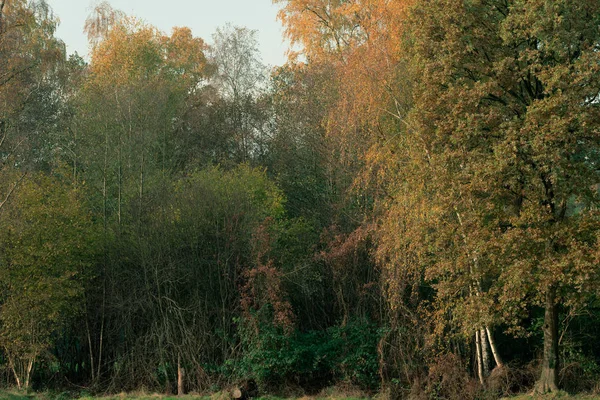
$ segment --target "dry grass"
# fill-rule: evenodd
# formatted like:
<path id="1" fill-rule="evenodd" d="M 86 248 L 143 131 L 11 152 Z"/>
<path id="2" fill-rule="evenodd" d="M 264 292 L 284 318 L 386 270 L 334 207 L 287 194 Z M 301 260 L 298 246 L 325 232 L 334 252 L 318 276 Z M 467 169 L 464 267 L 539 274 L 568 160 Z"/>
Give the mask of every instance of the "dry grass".
<path id="1" fill-rule="evenodd" d="M 539 395 L 525 394 L 503 399 L 504 400 L 600 400 L 600 395 L 592 394 L 583 394 L 571 395 L 565 392 L 560 392 L 551 394 L 543 395 Z"/>

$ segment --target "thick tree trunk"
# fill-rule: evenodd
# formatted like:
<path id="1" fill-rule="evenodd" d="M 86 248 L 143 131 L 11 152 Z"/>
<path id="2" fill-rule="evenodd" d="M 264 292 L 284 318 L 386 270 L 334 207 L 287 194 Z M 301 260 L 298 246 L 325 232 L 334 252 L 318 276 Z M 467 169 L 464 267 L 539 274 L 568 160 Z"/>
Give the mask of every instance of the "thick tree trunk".
<path id="1" fill-rule="evenodd" d="M 543 324 L 544 340 L 544 344 L 542 366 L 541 376 L 535 386 L 534 392 L 542 394 L 550 392 L 554 392 L 558 390 L 557 381 L 559 366 L 558 341 L 558 312 L 556 304 L 556 288 L 550 288 L 546 295 L 544 325 Z"/>

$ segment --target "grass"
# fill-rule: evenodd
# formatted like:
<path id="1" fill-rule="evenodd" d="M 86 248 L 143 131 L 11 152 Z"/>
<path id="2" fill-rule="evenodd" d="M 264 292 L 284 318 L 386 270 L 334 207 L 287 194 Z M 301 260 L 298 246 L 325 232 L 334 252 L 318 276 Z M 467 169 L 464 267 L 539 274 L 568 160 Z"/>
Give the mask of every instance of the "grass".
<path id="1" fill-rule="evenodd" d="M 123 393 L 116 395 L 100 397 L 87 396 L 79 397 L 80 396 L 73 397 L 73 393 L 36 393 L 28 394 L 13 390 L 0 390 L 0 400 L 66 400 L 70 399 L 85 400 L 224 400 L 230 398 L 222 396 L 222 393 L 217 393 L 212 396 L 192 395 L 180 396 L 182 397 L 153 394 L 129 393 Z M 299 400 L 366 400 L 366 398 L 336 395 L 330 395 L 311 397 L 306 396 L 296 399 Z M 284 400 L 283 398 L 271 396 L 266 396 L 256 400 Z"/>
<path id="2" fill-rule="evenodd" d="M 66 400 L 70 399 L 87 400 L 210 400 L 209 396 L 189 395 L 179 397 L 175 396 L 168 396 L 153 394 L 122 394 L 104 397 L 80 396 L 75 396 L 71 393 L 36 393 L 28 394 L 17 391 L 0 390 L 0 400 Z"/>
<path id="3" fill-rule="evenodd" d="M 600 395 L 583 394 L 571 395 L 565 392 L 560 391 L 556 393 L 544 395 L 537 395 L 525 394 L 504 399 L 502 400 L 600 400 Z"/>
<path id="4" fill-rule="evenodd" d="M 154 394 L 130 393 L 129 394 L 123 393 L 117 395 L 101 397 L 84 396 L 82 397 L 74 397 L 68 393 L 40 393 L 28 394 L 17 391 L 5 390 L 0 390 L 0 400 L 66 400 L 70 399 L 87 400 L 221 400 L 223 397 L 218 393 L 212 396 L 189 395 L 178 397 L 173 395 L 169 396 Z M 541 396 L 536 396 L 528 394 L 521 395 L 503 399 L 504 400 L 600 400 L 600 395 L 592 395 L 586 394 L 570 395 L 564 392 Z M 365 398 L 339 395 L 332 394 L 330 395 L 298 398 L 295 400 L 366 400 Z M 267 396 L 256 400 L 284 400 L 283 398 L 271 396 Z"/>
<path id="5" fill-rule="evenodd" d="M 72 399 L 83 400 L 227 400 L 230 398 L 223 392 L 216 393 L 211 396 L 193 395 L 189 395 L 178 397 L 173 395 L 169 396 L 156 394 L 134 393 L 123 393 L 116 395 L 100 397 L 86 396 L 76 396 L 72 393 L 67 392 L 59 393 L 33 393 L 29 394 L 13 390 L 0 390 L 0 400 L 68 400 Z M 600 400 L 600 395 L 581 394 L 575 395 L 570 395 L 564 392 L 542 396 L 526 394 L 503 399 L 504 400 Z M 294 399 L 297 400 L 367 400 L 365 397 L 357 396 L 350 393 L 345 394 L 332 392 L 323 392 L 317 396 L 306 396 Z M 284 400 L 284 398 L 272 396 L 267 396 L 255 400 Z"/>

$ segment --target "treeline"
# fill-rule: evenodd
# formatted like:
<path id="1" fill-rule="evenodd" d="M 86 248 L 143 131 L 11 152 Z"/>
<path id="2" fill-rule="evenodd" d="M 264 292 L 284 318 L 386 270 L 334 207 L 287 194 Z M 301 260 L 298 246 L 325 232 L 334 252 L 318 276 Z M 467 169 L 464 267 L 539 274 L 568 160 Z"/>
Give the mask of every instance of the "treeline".
<path id="1" fill-rule="evenodd" d="M 0 0 L 0 375 L 6 385 L 38 389 L 79 388 L 108 393 L 140 389 L 162 392 L 216 391 L 233 387 L 259 393 L 312 393 L 334 384 L 397 398 L 483 398 L 533 390 L 599 391 L 600 365 L 599 240 L 600 128 L 600 2 L 564 0 L 528 1 L 509 0 L 415 1 L 277 0 L 287 36 L 303 50 L 283 66 L 269 71 L 259 58 L 255 31 L 229 25 L 217 30 L 210 45 L 183 27 L 166 34 L 101 2 L 84 25 L 92 49 L 89 63 L 76 55 L 66 56 L 64 44 L 54 36 L 57 20 L 44 0 Z"/>

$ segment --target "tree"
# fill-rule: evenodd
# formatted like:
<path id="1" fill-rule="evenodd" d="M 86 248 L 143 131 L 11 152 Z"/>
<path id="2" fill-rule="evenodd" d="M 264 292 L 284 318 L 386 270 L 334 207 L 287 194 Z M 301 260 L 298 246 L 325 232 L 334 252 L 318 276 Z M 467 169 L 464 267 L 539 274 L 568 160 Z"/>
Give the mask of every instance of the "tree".
<path id="1" fill-rule="evenodd" d="M 311 117 L 319 115 L 324 138 L 321 149 L 326 153 L 323 168 L 327 184 L 324 193 L 331 198 L 329 213 L 333 224 L 328 231 L 336 234 L 326 236 L 334 241 L 327 246 L 326 255 L 335 255 L 338 259 L 329 259 L 328 264 L 337 269 L 336 276 L 359 276 L 343 271 L 347 255 L 354 255 L 355 268 L 365 264 L 369 280 L 381 278 L 381 285 L 373 292 L 383 295 L 390 305 L 385 312 L 385 326 L 390 328 L 380 341 L 380 363 L 383 382 L 388 383 L 401 373 L 406 384 L 410 385 L 416 369 L 413 362 L 415 350 L 419 348 L 416 330 L 418 318 L 410 307 L 398 307 L 397 298 L 404 299 L 399 288 L 407 283 L 385 268 L 376 268 L 374 258 L 362 259 L 363 251 L 372 256 L 376 247 L 372 239 L 374 217 L 385 210 L 385 203 L 388 199 L 387 184 L 394 174 L 396 159 L 394 153 L 397 134 L 403 127 L 405 115 L 411 104 L 404 59 L 401 48 L 406 10 L 413 1 L 396 1 L 374 0 L 367 1 L 277 0 L 282 6 L 279 16 L 292 43 L 298 45 L 308 64 L 305 68 L 299 63 L 298 70 L 326 71 L 327 80 L 319 86 L 319 93 L 308 97 L 311 105 L 323 98 L 328 99 L 315 107 L 320 113 L 310 112 Z M 341 279 L 337 291 L 357 285 L 360 281 L 345 281 Z M 299 59 L 292 54 L 291 61 Z M 379 260 L 383 266 L 385 257 Z"/>
<path id="2" fill-rule="evenodd" d="M 590 154 L 596 154 L 599 144 L 598 127 L 600 82 L 598 78 L 599 5 L 595 3 L 560 1 L 473 1 L 453 2 L 441 0 L 418 3 L 412 11 L 408 50 L 412 60 L 415 106 L 409 118 L 401 161 L 408 167 L 398 169 L 400 178 L 414 172 L 420 184 L 407 178 L 414 186 L 397 185 L 390 210 L 404 209 L 404 236 L 388 230 L 390 249 L 408 249 L 417 262 L 423 262 L 425 276 L 436 288 L 439 301 L 435 315 L 442 320 L 453 314 L 456 323 L 466 329 L 477 330 L 487 322 L 496 320 L 515 327 L 526 308 L 539 305 L 545 309 L 542 371 L 536 387 L 537 392 L 556 391 L 559 364 L 557 306 L 567 307 L 595 292 L 598 224 L 598 193 L 595 187 L 599 179 L 597 166 Z M 416 219 L 407 216 L 411 204 L 417 206 Z"/>
<path id="3" fill-rule="evenodd" d="M 86 182 L 91 206 L 104 227 L 102 238 L 103 256 L 97 266 L 97 277 L 86 293 L 87 309 L 85 330 L 80 333 L 87 345 L 86 371 L 95 383 L 111 372 L 114 379 L 118 372 L 109 370 L 111 358 L 121 361 L 138 354 L 128 347 L 130 336 L 126 340 L 113 342 L 113 349 L 105 344 L 123 328 L 124 319 L 120 313 L 112 311 L 124 305 L 117 300 L 111 301 L 110 295 L 120 294 L 118 278 L 124 280 L 134 292 L 145 285 L 130 271 L 141 266 L 147 271 L 145 227 L 149 222 L 149 210 L 156 206 L 159 192 L 172 190 L 171 179 L 188 166 L 191 151 L 183 133 L 186 114 L 200 101 L 204 101 L 203 93 L 209 69 L 205 57 L 206 45 L 202 39 L 194 37 L 189 28 L 174 28 L 169 36 L 104 4 L 89 17 L 86 27 L 93 47 L 90 66 L 74 67 L 75 72 L 80 74 L 80 87 L 72 96 L 71 102 L 75 115 L 69 128 L 68 148 L 74 152 L 65 158 L 77 174 L 77 181 Z M 134 263 L 126 258 L 133 255 L 142 259 Z M 135 244 L 136 252 L 121 243 Z"/>
<path id="4" fill-rule="evenodd" d="M 216 105 L 222 121 L 220 134 L 231 139 L 231 156 L 235 162 L 249 162 L 259 158 L 264 151 L 265 126 L 267 118 L 265 114 L 265 105 L 261 101 L 261 95 L 266 89 L 267 77 L 266 68 L 261 62 L 258 47 L 257 32 L 241 27 L 227 25 L 222 28 L 218 28 L 213 37 L 213 44 L 210 51 L 210 59 L 216 70 L 212 80 L 220 96 L 220 100 Z"/>
<path id="5" fill-rule="evenodd" d="M 80 117 L 74 123 L 73 129 L 77 134 L 85 176 L 104 198 L 101 208 L 104 216 L 115 215 L 117 222 L 121 223 L 122 211 L 121 207 L 127 197 L 136 197 L 141 208 L 143 204 L 145 187 L 153 180 L 165 177 L 180 168 L 185 157 L 184 141 L 176 134 L 188 109 L 201 90 L 206 74 L 205 44 L 202 39 L 194 38 L 188 28 L 175 28 L 169 37 L 153 28 L 127 16 L 111 24 L 103 34 L 103 40 L 95 44 L 88 76 L 85 81 L 76 101 Z"/>
<path id="6" fill-rule="evenodd" d="M 143 225 L 127 229 L 125 225 L 118 241 L 111 241 L 110 246 L 118 256 L 114 260 L 115 268 L 107 268 L 104 366 L 115 386 L 133 389 L 141 384 L 170 392 L 179 379 L 184 389 L 203 390 L 210 385 L 214 368 L 236 361 L 239 356 L 236 318 L 240 316 L 240 287 L 247 271 L 255 265 L 252 255 L 252 236 L 266 218 L 277 220 L 283 217 L 283 196 L 263 171 L 241 166 L 226 172 L 214 167 L 193 172 L 169 182 L 165 186 L 155 185 L 148 188 L 148 196 L 154 199 L 143 210 Z M 124 210 L 137 207 L 135 203 L 124 206 Z"/>
<path id="7" fill-rule="evenodd" d="M 56 179 L 40 174 L 28 175 L 19 189 L 2 209 L 0 221 L 2 232 L 0 240 L 0 342 L 8 360 L 8 365 L 13 374 L 19 388 L 29 389 L 33 369 L 38 359 L 51 357 L 49 351 L 57 335 L 81 310 L 80 303 L 84 285 L 91 272 L 89 268 L 93 262 L 95 231 L 90 216 L 81 205 L 78 192 Z"/>
<path id="8" fill-rule="evenodd" d="M 51 150 L 48 143 L 48 132 L 55 126 L 57 102 L 56 74 L 65 56 L 64 44 L 58 39 L 54 37 L 57 21 L 46 2 L 42 1 L 5 0 L 0 3 L 0 151 L 2 167 L 17 162 L 22 166 L 31 166 L 48 160 L 48 154 Z"/>

